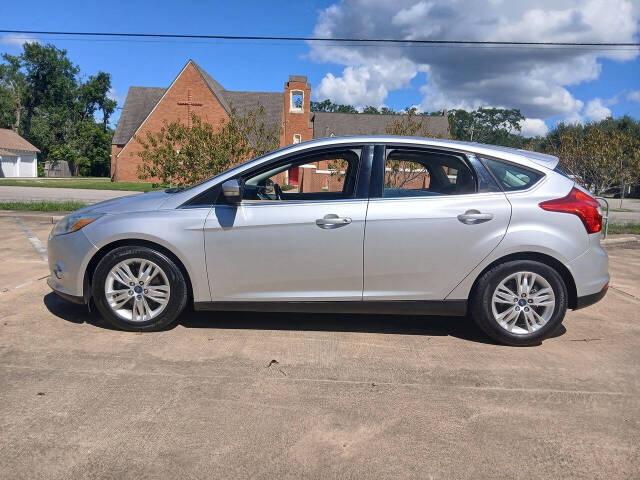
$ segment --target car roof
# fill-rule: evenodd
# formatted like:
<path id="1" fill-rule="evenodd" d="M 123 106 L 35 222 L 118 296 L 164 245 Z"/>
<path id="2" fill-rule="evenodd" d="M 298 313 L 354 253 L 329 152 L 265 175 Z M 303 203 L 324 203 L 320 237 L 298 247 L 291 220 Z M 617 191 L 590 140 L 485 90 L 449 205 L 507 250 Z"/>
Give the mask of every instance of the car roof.
<path id="1" fill-rule="evenodd" d="M 384 143 L 424 145 L 464 151 L 481 155 L 495 156 L 521 164 L 523 157 L 532 162 L 551 170 L 557 166 L 559 159 L 555 156 L 532 151 L 496 145 L 492 145 L 479 143 L 444 139 L 389 135 L 376 135 L 374 136 L 357 136 L 320 138 L 297 144 L 285 148 L 299 147 L 312 148 L 316 146 L 325 146 L 350 143 Z"/>

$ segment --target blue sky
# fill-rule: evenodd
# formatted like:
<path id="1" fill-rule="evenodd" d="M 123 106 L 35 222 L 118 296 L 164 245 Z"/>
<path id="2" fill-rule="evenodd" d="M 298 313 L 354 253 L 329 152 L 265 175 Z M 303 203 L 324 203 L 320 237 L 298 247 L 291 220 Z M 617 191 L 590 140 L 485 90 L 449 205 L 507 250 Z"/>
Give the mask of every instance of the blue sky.
<path id="1" fill-rule="evenodd" d="M 634 101 L 632 92 L 640 90 L 640 61 L 638 57 L 622 60 L 595 57 L 587 61 L 579 59 L 579 65 L 598 65 L 599 74 L 585 72 L 572 78 L 560 75 L 557 81 L 542 88 L 555 93 L 542 101 L 546 108 L 537 108 L 530 99 L 537 91 L 520 91 L 521 78 L 531 78 L 526 69 L 538 71 L 547 64 L 544 58 L 524 67 L 519 76 L 503 76 L 518 92 L 507 96 L 498 88 L 475 92 L 466 85 L 452 83 L 446 61 L 469 58 L 466 51 L 451 50 L 446 56 L 422 58 L 404 50 L 311 46 L 303 43 L 109 39 L 63 38 L 39 36 L 39 40 L 68 50 L 70 57 L 87 76 L 101 70 L 111 73 L 116 97 L 121 105 L 130 86 L 168 86 L 189 58 L 194 59 L 226 88 L 232 90 L 280 91 L 289 74 L 306 74 L 315 93 L 345 103 L 386 105 L 398 109 L 414 104 L 429 109 L 496 104 L 521 108 L 533 119 L 545 120 L 547 127 L 562 119 L 593 119 L 607 109 L 615 116 L 628 114 L 640 119 L 640 101 Z M 282 1 L 209 2 L 199 1 L 167 2 L 114 1 L 107 3 L 73 1 L 61 2 L 23 0 L 0 3 L 0 28 L 8 29 L 213 34 L 310 36 L 315 32 L 339 36 L 403 36 L 407 38 L 433 38 L 439 35 L 432 27 L 449 21 L 424 2 L 416 1 L 373 2 L 369 0 L 321 1 L 302 0 L 294 3 Z M 498 11 L 507 36 L 509 23 L 532 22 L 527 5 L 514 12 L 512 6 Z M 15 54 L 20 51 L 18 38 L 0 36 L 0 51 Z M 514 64 L 489 52 L 485 65 L 494 65 L 497 73 L 502 68 L 511 72 Z M 620 27 L 612 28 L 612 33 L 595 32 L 595 41 L 618 40 Z M 547 19 L 550 24 L 563 16 L 559 1 L 551 3 L 549 9 L 557 8 L 560 13 Z M 464 27 L 465 17 L 459 12 L 453 12 L 456 23 Z M 473 36 L 473 31 L 467 25 L 456 36 Z M 483 12 L 495 7 L 501 0 L 489 0 Z M 629 34 L 637 36 L 638 26 L 636 17 Z M 424 14 L 426 22 L 410 23 Z M 586 10 L 582 13 L 588 25 L 590 12 Z M 477 84 L 487 84 L 484 78 L 478 78 Z M 559 109 L 553 101 L 566 105 Z M 638 12 L 632 5 L 633 16 Z M 629 0 L 611 0 L 624 3 Z"/>

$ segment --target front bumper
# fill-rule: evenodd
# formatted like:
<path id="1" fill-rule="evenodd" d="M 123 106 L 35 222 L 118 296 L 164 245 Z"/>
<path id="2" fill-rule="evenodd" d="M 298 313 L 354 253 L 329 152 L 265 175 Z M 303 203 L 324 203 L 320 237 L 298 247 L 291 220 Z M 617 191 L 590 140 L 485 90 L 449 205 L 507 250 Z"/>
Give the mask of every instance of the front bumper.
<path id="1" fill-rule="evenodd" d="M 70 295 L 61 291 L 56 289 L 55 283 L 51 276 L 47 278 L 47 283 L 52 290 L 59 296 L 64 299 L 73 303 L 80 304 L 85 304 L 85 300 L 82 296 L 78 296 Z"/>
<path id="2" fill-rule="evenodd" d="M 49 266 L 51 274 L 46 283 L 56 292 L 67 299 L 74 298 L 84 299 L 84 274 L 90 259 L 98 250 L 88 239 L 82 229 L 68 234 L 50 237 L 48 241 L 48 252 Z"/>

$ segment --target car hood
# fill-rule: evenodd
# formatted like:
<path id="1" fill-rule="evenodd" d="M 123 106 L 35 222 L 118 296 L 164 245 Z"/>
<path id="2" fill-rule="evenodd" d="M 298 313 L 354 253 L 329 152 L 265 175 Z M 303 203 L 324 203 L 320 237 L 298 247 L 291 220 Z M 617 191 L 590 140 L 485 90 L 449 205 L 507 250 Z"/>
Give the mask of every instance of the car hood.
<path id="1" fill-rule="evenodd" d="M 158 210 L 162 205 L 172 194 L 163 191 L 159 192 L 153 192 L 143 193 L 120 197 L 90 205 L 79 210 L 80 213 L 90 212 L 111 214 L 115 214 L 136 212 Z"/>

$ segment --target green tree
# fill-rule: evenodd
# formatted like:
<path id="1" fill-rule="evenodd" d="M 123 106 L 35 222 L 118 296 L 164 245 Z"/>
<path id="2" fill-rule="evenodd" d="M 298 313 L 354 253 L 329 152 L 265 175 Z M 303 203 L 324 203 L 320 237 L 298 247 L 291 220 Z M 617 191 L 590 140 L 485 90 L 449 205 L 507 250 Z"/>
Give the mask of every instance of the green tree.
<path id="1" fill-rule="evenodd" d="M 20 69 L 20 58 L 13 56 L 4 53 L 3 59 L 6 63 L 0 65 L 0 127 L 7 127 L 12 129 L 13 131 L 18 132 L 24 107 L 23 102 L 23 97 L 25 90 L 25 75 Z"/>
<path id="2" fill-rule="evenodd" d="M 25 120 L 23 128 L 24 134 L 27 138 L 30 136 L 33 117 L 38 109 L 44 109 L 50 112 L 56 112 L 55 123 L 60 126 L 63 113 L 72 110 L 77 86 L 77 76 L 80 69 L 72 63 L 66 54 L 66 50 L 61 50 L 52 45 L 42 45 L 38 43 L 27 43 L 23 45 L 23 52 L 19 57 L 22 69 L 24 69 L 26 87 L 24 92 Z"/>
<path id="3" fill-rule="evenodd" d="M 157 133 L 148 132 L 144 138 L 134 137 L 143 148 L 139 155 L 143 163 L 138 169 L 138 176 L 143 180 L 152 179 L 163 185 L 176 186 L 188 186 L 204 180 L 248 159 L 270 152 L 279 146 L 280 131 L 278 126 L 266 125 L 264 108 L 260 107 L 256 110 L 241 116 L 233 109 L 228 119 L 218 128 L 201 120 L 197 115 L 192 114 L 192 124 L 191 128 L 178 121 L 164 124 Z"/>
<path id="4" fill-rule="evenodd" d="M 78 89 L 78 104 L 82 118 L 93 118 L 95 114 L 98 110 L 102 112 L 102 123 L 104 132 L 107 130 L 109 119 L 115 110 L 117 102 L 107 96 L 111 87 L 111 82 L 110 75 L 104 72 L 99 72 L 96 76 L 90 76 L 86 83 L 80 85 Z"/>
<path id="5" fill-rule="evenodd" d="M 423 115 L 418 112 L 416 107 L 408 107 L 405 111 L 405 113 L 401 115 L 393 122 L 386 126 L 386 133 L 392 135 L 429 137 L 436 138 L 441 138 L 442 135 L 431 130 L 429 126 L 429 122 L 425 115 Z"/>
<path id="6" fill-rule="evenodd" d="M 450 132 L 453 138 L 459 140 L 508 146 L 521 147 L 525 140 L 516 133 L 521 131 L 521 123 L 525 118 L 518 109 L 481 108 L 471 112 L 459 109 L 450 111 L 448 116 L 450 127 Z"/>
<path id="7" fill-rule="evenodd" d="M 114 131 L 107 126 L 117 103 L 108 97 L 112 79 L 108 73 L 100 72 L 84 81 L 80 76 L 80 70 L 67 56 L 67 52 L 50 45 L 43 45 L 36 43 L 24 43 L 22 54 L 17 56 L 3 55 L 3 61 L 0 65 L 0 125 L 12 128 L 41 150 L 39 160 L 44 163 L 47 159 L 68 161 L 71 171 L 76 174 L 107 175 L 110 161 L 110 143 Z M 98 123 L 95 117 L 101 114 L 102 122 Z"/>
<path id="8" fill-rule="evenodd" d="M 328 99 L 320 102 L 311 101 L 311 111 L 316 112 L 348 113 L 358 113 L 357 109 L 350 105 L 335 104 Z"/>
<path id="9" fill-rule="evenodd" d="M 598 195 L 616 185 L 622 185 L 632 183 L 640 174 L 640 141 L 632 136 L 618 130 L 608 131 L 598 126 L 591 125 L 586 129 L 575 126 L 564 128 L 558 141 L 549 145 L 547 151 L 559 157 L 561 167 L 575 178 L 577 182 Z"/>

